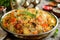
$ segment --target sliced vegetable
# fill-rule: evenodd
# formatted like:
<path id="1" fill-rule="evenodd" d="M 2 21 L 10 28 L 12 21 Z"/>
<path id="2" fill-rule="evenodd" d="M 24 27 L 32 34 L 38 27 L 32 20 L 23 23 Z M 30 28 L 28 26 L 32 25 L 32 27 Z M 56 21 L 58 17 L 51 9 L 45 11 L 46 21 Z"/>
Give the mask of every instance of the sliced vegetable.
<path id="1" fill-rule="evenodd" d="M 49 24 L 45 23 L 41 25 L 44 27 L 48 27 L 48 25 Z"/>
<path id="2" fill-rule="evenodd" d="M 40 22 L 42 22 L 42 17 L 40 15 L 38 18 L 39 23 Z"/>
<path id="3" fill-rule="evenodd" d="M 36 31 L 31 32 L 34 34 L 38 34 L 38 33 L 37 29 Z"/>
<path id="4" fill-rule="evenodd" d="M 16 21 L 16 18 L 12 17 L 10 21 L 13 25 Z"/>
<path id="5" fill-rule="evenodd" d="M 21 29 L 20 24 L 16 24 L 15 27 L 16 29 L 20 29 L 20 27 Z"/>
<path id="6" fill-rule="evenodd" d="M 3 23 L 4 27 L 7 27 L 8 25 L 8 23 Z"/>

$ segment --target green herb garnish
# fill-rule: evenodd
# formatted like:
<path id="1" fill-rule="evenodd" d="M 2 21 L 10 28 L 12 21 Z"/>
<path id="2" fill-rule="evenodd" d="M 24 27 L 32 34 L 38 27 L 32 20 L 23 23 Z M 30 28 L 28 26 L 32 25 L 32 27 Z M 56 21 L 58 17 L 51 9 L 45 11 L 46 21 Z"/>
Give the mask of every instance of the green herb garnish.
<path id="1" fill-rule="evenodd" d="M 55 37 L 58 33 L 58 30 L 57 28 L 54 34 Z"/>
<path id="2" fill-rule="evenodd" d="M 56 37 L 58 33 L 58 29 L 56 29 L 54 33 L 51 37 Z"/>
<path id="3" fill-rule="evenodd" d="M 25 14 L 31 16 L 33 18 L 35 18 L 37 16 L 27 11 L 25 11 L 19 14 Z"/>

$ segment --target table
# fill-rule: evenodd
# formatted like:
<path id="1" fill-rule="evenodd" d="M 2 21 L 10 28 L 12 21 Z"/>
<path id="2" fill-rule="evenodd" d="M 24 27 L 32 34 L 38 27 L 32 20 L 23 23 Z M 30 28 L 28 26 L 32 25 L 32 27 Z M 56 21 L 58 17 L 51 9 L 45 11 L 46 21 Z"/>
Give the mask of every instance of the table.
<path id="1" fill-rule="evenodd" d="M 58 27 L 57 27 L 59 31 L 58 30 L 58 35 L 54 38 L 49 37 L 43 40 L 60 40 L 60 22 L 59 23 Z M 48 4 L 50 2 L 43 0 L 42 0 L 40 4 L 38 5 L 39 9 L 42 9 L 42 6 Z M 10 40 L 12 39 L 8 36 L 3 40 Z M 60 17 L 59 20 L 60 21 Z"/>

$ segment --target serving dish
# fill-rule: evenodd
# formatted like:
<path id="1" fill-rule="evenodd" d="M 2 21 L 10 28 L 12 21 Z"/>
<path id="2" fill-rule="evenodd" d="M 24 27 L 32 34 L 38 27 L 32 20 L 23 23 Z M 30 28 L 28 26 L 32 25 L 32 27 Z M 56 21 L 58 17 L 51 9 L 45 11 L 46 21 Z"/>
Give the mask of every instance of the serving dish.
<path id="1" fill-rule="evenodd" d="M 55 15 L 59 18 L 60 18 L 60 8 L 53 8 L 52 10 Z"/>
<path id="2" fill-rule="evenodd" d="M 58 24 L 58 19 L 54 14 L 47 12 L 46 12 L 42 10 L 40 10 L 41 12 L 46 14 L 47 13 L 51 15 L 56 19 L 56 23 L 55 28 L 54 26 L 51 30 L 38 34 L 27 34 L 29 35 L 25 34 L 20 34 L 14 33 L 9 30 L 8 31 L 5 27 L 4 29 L 4 25 L 3 27 L 2 25 L 1 23 L 1 27 L 6 31 L 9 33 L 10 33 L 19 38 L 28 39 L 42 39 L 43 38 L 44 39 L 45 38 L 52 32 L 57 28 Z M 4 18 L 4 17 L 12 12 L 16 12 L 16 10 L 13 10 L 3 15 L 1 19 L 1 22 L 2 24 L 2 19 Z M 28 11 L 27 8 L 26 10 Z M 35 10 L 34 8 L 33 10 Z M 21 10 L 21 9 L 20 8 L 20 10 Z M 25 9 L 24 8 L 24 10 L 25 10 Z M 32 9 L 31 8 L 31 10 L 32 10 Z M 12 16 L 11 15 L 11 17 L 12 17 Z"/>

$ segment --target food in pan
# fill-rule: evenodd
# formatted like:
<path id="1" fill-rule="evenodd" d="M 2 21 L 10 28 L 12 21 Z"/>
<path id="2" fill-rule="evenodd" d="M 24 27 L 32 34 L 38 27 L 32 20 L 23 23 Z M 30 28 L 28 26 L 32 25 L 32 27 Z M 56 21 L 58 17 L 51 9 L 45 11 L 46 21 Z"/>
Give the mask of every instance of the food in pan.
<path id="1" fill-rule="evenodd" d="M 37 10 L 32 8 L 30 9 L 20 9 L 13 11 L 9 13 L 3 17 L 1 22 L 3 23 L 1 23 L 3 27 L 4 28 L 9 31 L 14 33 L 21 34 L 29 35 L 34 34 L 38 34 L 50 31 L 52 29 L 56 26 L 56 22 L 57 22 L 55 17 L 48 12 L 46 12 L 42 10 Z"/>

